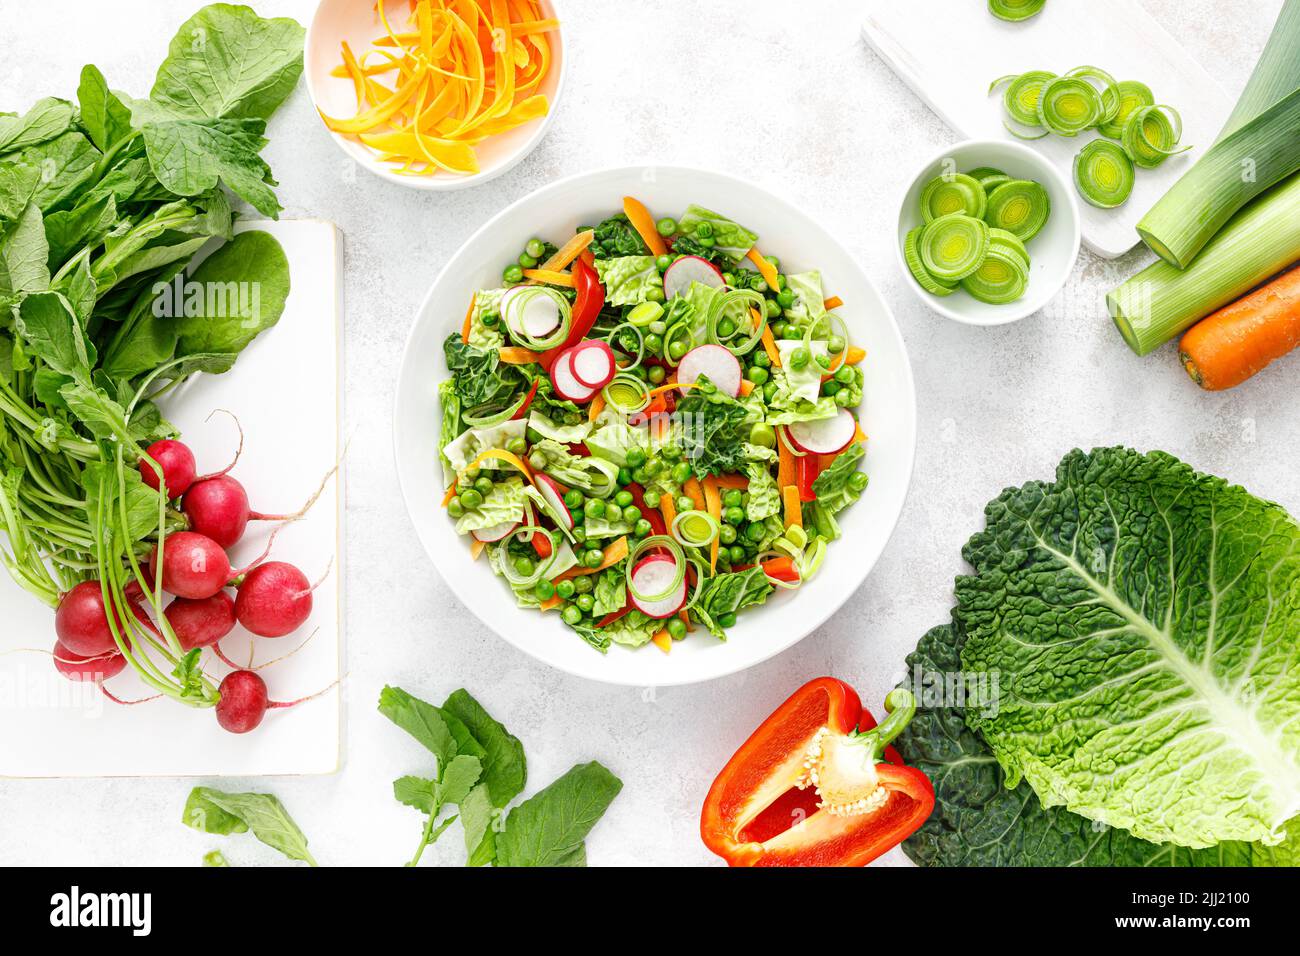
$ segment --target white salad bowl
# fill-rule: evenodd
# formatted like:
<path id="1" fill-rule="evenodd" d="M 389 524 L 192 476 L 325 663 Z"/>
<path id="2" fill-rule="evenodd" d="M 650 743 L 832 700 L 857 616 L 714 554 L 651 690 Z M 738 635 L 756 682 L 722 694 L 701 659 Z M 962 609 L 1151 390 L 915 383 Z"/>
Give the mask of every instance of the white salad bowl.
<path id="1" fill-rule="evenodd" d="M 1079 252 L 1081 237 L 1080 214 L 1072 185 L 1045 156 L 1017 142 L 978 139 L 964 141 L 945 148 L 923 165 L 903 195 L 898 214 L 895 254 L 908 285 L 927 307 L 952 320 L 971 325 L 992 326 L 1016 322 L 1043 308 L 1061 289 L 1070 276 Z M 909 270 L 903 252 L 903 240 L 909 231 L 922 223 L 919 197 L 926 184 L 943 173 L 963 172 L 982 166 L 996 167 L 1016 178 L 1038 181 L 1047 192 L 1051 203 L 1050 216 L 1041 231 L 1025 244 L 1031 260 L 1028 286 L 1022 298 L 1004 305 L 980 302 L 959 288 L 947 297 L 936 296 L 924 290 Z"/>
<path id="2" fill-rule="evenodd" d="M 355 139 L 326 130 L 338 147 L 367 171 L 387 181 L 425 191 L 453 191 L 485 183 L 516 167 L 540 142 L 553 122 L 564 87 L 567 67 L 564 44 L 564 20 L 556 0 L 536 0 L 548 17 L 561 20 L 560 28 L 549 34 L 552 58 L 550 68 L 537 91 L 548 96 L 549 108 L 545 116 L 489 138 L 475 147 L 480 172 L 468 176 L 440 172 L 434 175 L 405 175 L 395 172 L 391 163 L 381 162 L 376 152 Z M 354 0 L 321 0 L 307 30 L 304 55 L 304 77 L 315 108 L 329 115 L 341 118 L 356 115 L 357 103 L 351 79 L 331 75 L 341 61 L 340 44 L 345 39 L 358 57 L 373 47 L 372 40 L 384 30 L 373 3 Z M 388 8 L 390 17 L 400 16 L 404 22 L 406 6 Z"/>
<path id="3" fill-rule="evenodd" d="M 893 314 L 854 258 L 813 219 L 762 188 L 727 175 L 689 168 L 635 166 L 585 173 L 553 183 L 517 201 L 480 228 L 440 272 L 421 305 L 408 340 L 397 387 L 394 436 L 398 473 L 405 501 L 421 541 L 453 592 L 489 627 L 519 649 L 568 673 L 604 682 L 634 686 L 684 684 L 716 678 L 750 667 L 789 647 L 819 626 L 858 589 L 887 545 L 903 507 L 912 472 L 916 437 L 915 391 L 909 359 Z M 517 607 L 506 581 L 495 576 L 485 560 L 471 561 L 468 539 L 458 535 L 441 504 L 445 488 L 438 457 L 441 416 L 436 386 L 448 376 L 442 343 L 460 329 L 467 303 L 475 289 L 499 287 L 502 267 L 534 236 L 561 243 L 580 225 L 597 222 L 619 211 L 625 195 L 638 197 L 657 216 L 676 216 L 693 202 L 733 218 L 759 235 L 758 247 L 791 271 L 821 270 L 826 294 L 839 296 L 845 303 L 839 310 L 854 343 L 866 349 L 862 425 L 869 438 L 863 466 L 871 480 L 859 501 L 838 515 L 844 536 L 831 546 L 817 575 L 796 591 L 776 591 L 764 606 L 743 611 L 725 643 L 698 627 L 666 655 L 651 644 L 634 650 L 616 645 L 603 655 L 589 646 L 555 615 Z"/>

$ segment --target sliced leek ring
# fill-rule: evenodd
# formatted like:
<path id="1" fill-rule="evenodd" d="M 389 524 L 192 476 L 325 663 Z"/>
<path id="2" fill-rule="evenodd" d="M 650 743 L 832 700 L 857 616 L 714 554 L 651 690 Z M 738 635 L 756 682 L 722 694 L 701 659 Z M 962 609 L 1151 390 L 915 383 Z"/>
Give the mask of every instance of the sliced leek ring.
<path id="1" fill-rule="evenodd" d="M 1020 299 L 1028 285 L 1028 270 L 1018 255 L 1013 251 L 1001 246 L 991 246 L 977 269 L 961 281 L 962 288 L 976 300 L 990 304 L 1004 304 Z"/>
<path id="2" fill-rule="evenodd" d="M 1058 135 L 1069 137 L 1095 126 L 1101 121 L 1104 111 L 1100 94 L 1095 86 L 1084 77 L 1067 75 L 1053 78 L 1043 84 L 1038 101 L 1038 124 Z"/>
<path id="3" fill-rule="evenodd" d="M 1013 180 L 995 188 L 989 197 L 985 218 L 989 226 L 1004 229 L 1026 243 L 1040 231 L 1050 215 L 1051 203 L 1047 192 L 1039 183 L 1028 180 Z"/>
<path id="4" fill-rule="evenodd" d="M 907 233 L 903 244 L 904 258 L 913 277 L 926 292 L 940 297 L 950 295 L 956 289 L 956 282 L 942 282 L 928 272 L 922 262 L 919 250 L 919 240 L 926 226 L 917 226 Z"/>
<path id="5" fill-rule="evenodd" d="M 1044 85 L 1049 81 L 1056 78 L 1056 74 L 1049 71 L 1033 70 L 1001 77 L 990 84 L 989 93 L 1005 82 L 1009 84 L 1003 95 L 1003 105 L 1010 119 L 1021 126 L 1033 128 L 1041 125 L 1038 108 L 1041 91 Z"/>
<path id="6" fill-rule="evenodd" d="M 1005 21 L 1018 22 L 1031 18 L 1040 12 L 1045 4 L 1046 0 L 988 0 L 988 10 L 994 16 Z"/>
<path id="7" fill-rule="evenodd" d="M 949 282 L 961 279 L 977 270 L 984 258 L 989 246 L 989 226 L 985 221 L 958 213 L 941 217 L 926 225 L 918 243 L 922 263 L 927 271 L 938 280 Z"/>
<path id="8" fill-rule="evenodd" d="M 1022 260 L 1027 271 L 1029 269 L 1031 260 L 1027 249 L 1023 241 L 1012 233 L 1000 228 L 990 228 L 990 249 L 1001 248 L 1016 253 Z"/>
<path id="9" fill-rule="evenodd" d="M 1124 80 L 1117 83 L 1114 88 L 1109 88 L 1102 93 L 1103 105 L 1111 119 L 1102 122 L 1099 128 L 1099 132 L 1110 139 L 1119 140 L 1122 136 L 1125 125 L 1134 112 L 1144 107 L 1155 105 L 1154 94 L 1146 84 L 1133 80 Z"/>
<path id="10" fill-rule="evenodd" d="M 1138 109 L 1128 119 L 1121 137 L 1121 144 L 1131 160 L 1138 166 L 1145 168 L 1156 168 L 1169 156 L 1190 148 L 1179 146 L 1182 133 L 1182 122 L 1178 111 L 1167 105 L 1156 104 Z"/>
<path id="11" fill-rule="evenodd" d="M 1066 76 L 1098 80 L 1104 84 L 1100 92 L 1102 111 L 1098 124 L 1113 120 L 1118 113 L 1119 105 L 1119 98 L 1117 94 L 1118 83 L 1110 73 L 1098 67 L 1087 65 L 1083 65 L 1067 71 Z"/>
<path id="12" fill-rule="evenodd" d="M 922 191 L 920 198 L 922 216 L 925 223 L 949 214 L 960 213 L 976 218 L 983 216 L 987 200 L 986 192 L 978 180 L 966 174 L 957 173 L 940 175 L 928 182 Z"/>
<path id="13" fill-rule="evenodd" d="M 1102 208 L 1112 208 L 1122 205 L 1129 197 L 1134 187 L 1135 171 L 1133 161 L 1120 145 L 1108 139 L 1095 139 L 1084 146 L 1075 157 L 1073 168 L 1074 181 L 1081 196 L 1090 204 Z"/>

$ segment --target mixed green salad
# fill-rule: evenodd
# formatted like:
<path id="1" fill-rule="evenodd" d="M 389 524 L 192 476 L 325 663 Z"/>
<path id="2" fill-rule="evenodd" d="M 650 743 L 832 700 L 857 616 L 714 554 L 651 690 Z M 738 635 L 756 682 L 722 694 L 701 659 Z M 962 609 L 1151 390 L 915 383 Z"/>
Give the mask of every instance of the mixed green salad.
<path id="1" fill-rule="evenodd" d="M 785 275 L 777 259 L 757 252 L 757 235 L 725 216 L 692 204 L 677 218 L 655 218 L 638 200 L 626 197 L 623 211 L 577 232 L 560 247 L 537 237 L 503 270 L 501 287 L 475 291 L 461 330 L 443 343 L 449 377 L 439 385 L 442 413 L 440 446 L 448 518 L 511 588 L 520 606 L 554 611 L 591 646 L 603 652 L 613 643 L 637 648 L 653 641 L 665 653 L 698 625 L 722 640 L 741 610 L 763 604 L 776 589 L 796 588 L 818 571 L 829 543 L 840 536 L 836 515 L 857 500 L 869 482 L 862 466 L 866 440 L 854 413 L 863 396 L 862 350 L 854 347 L 817 270 Z"/>

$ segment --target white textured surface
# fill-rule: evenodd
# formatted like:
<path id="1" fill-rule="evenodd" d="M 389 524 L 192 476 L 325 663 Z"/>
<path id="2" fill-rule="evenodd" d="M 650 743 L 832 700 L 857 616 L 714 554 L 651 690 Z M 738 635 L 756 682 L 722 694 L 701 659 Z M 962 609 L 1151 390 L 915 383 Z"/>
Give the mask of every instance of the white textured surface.
<path id="1" fill-rule="evenodd" d="M 874 707 L 902 670 L 902 656 L 949 611 L 961 544 L 979 526 L 982 505 L 1005 485 L 1047 476 L 1070 447 L 1118 443 L 1166 450 L 1300 512 L 1294 473 L 1300 430 L 1294 409 L 1300 362 L 1295 356 L 1228 395 L 1201 394 L 1185 377 L 1168 349 L 1140 361 L 1128 351 L 1105 317 L 1102 294 L 1144 260 L 1139 252 L 1108 263 L 1084 254 L 1063 295 L 1037 316 L 1003 329 L 965 328 L 926 311 L 904 287 L 895 263 L 892 201 L 924 158 L 955 138 L 857 38 L 863 3 L 819 1 L 816 16 L 797 16 L 779 0 L 641 0 L 637 3 L 566 0 L 571 60 L 570 84 L 552 133 L 520 167 L 482 189 L 427 196 L 382 183 L 350 167 L 320 127 L 301 88 L 272 123 L 268 153 L 289 216 L 331 218 L 345 232 L 349 435 L 346 747 L 344 772 L 321 779 L 273 778 L 252 783 L 280 794 L 306 832 L 321 863 L 395 864 L 407 859 L 418 837 L 418 818 L 390 798 L 390 779 L 425 767 L 418 747 L 374 712 L 378 689 L 388 681 L 433 698 L 465 684 L 526 743 L 532 788 L 543 785 L 574 762 L 598 757 L 623 778 L 626 787 L 588 843 L 593 864 L 697 864 L 715 862 L 697 839 L 698 806 L 713 775 L 747 733 L 800 682 L 827 672 L 850 681 Z M 408 325 L 433 273 L 471 231 L 505 203 L 563 174 L 601 166 L 655 160 L 706 165 L 754 178 L 816 215 L 856 254 L 896 312 L 914 359 L 921 434 L 912 494 L 895 538 L 870 580 L 833 620 L 792 650 L 744 674 L 696 687 L 656 691 L 602 687 L 545 670 L 485 631 L 435 574 L 407 523 L 393 474 L 389 424 L 393 383 Z M 205 838 L 178 822 L 190 780 L 0 781 L 0 864 L 190 864 L 219 844 L 234 863 L 274 862 L 277 856 L 246 838 Z M 2 109 L 23 108 L 43 94 L 72 95 L 82 62 L 97 62 L 113 86 L 143 95 L 170 37 L 192 5 L 179 2 L 39 3 L 0 0 Z M 1142 5 L 1236 96 L 1281 5 L 1275 0 L 1144 0 Z M 258 1 L 258 12 L 309 18 L 312 3 Z M 431 858 L 444 864 L 464 859 L 454 827 Z M 841 544 L 831 560 L 853 559 Z"/>

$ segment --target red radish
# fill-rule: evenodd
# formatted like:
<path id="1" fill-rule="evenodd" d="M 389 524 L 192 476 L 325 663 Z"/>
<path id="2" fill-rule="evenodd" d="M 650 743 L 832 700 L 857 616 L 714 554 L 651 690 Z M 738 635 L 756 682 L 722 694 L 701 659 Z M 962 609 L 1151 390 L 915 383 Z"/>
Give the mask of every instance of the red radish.
<path id="1" fill-rule="evenodd" d="M 241 625 L 255 635 L 270 638 L 284 636 L 294 631 L 306 621 L 312 612 L 314 587 L 297 568 L 284 562 L 268 562 L 249 571 L 237 588 L 235 612 Z"/>
<path id="2" fill-rule="evenodd" d="M 578 403 L 588 402 L 599 390 L 583 385 L 576 377 L 572 368 L 573 349 L 569 349 L 558 356 L 551 369 L 551 378 L 555 391 L 561 398 Z"/>
<path id="3" fill-rule="evenodd" d="M 573 518 L 563 500 L 564 491 L 561 485 L 549 476 L 538 472 L 535 476 L 536 486 L 543 498 L 552 509 L 555 520 L 562 523 L 565 530 L 573 530 Z"/>
<path id="4" fill-rule="evenodd" d="M 595 389 L 603 388 L 614 377 L 616 366 L 613 351 L 606 342 L 595 340 L 587 340 L 574 347 L 570 359 L 570 365 L 575 379 L 583 386 Z"/>
<path id="5" fill-rule="evenodd" d="M 534 286 L 515 286 L 505 292 L 500 300 L 499 308 L 508 328 L 518 337 L 526 336 L 536 339 L 541 338 L 555 331 L 561 323 L 559 308 L 555 300 L 547 293 L 535 292 L 531 295 L 521 297 L 518 293 L 527 288 L 538 289 Z"/>
<path id="6" fill-rule="evenodd" d="M 220 726 L 229 732 L 239 734 L 250 732 L 260 724 L 268 708 L 272 706 L 265 683 L 260 676 L 250 670 L 236 670 L 225 677 L 219 686 L 220 698 L 215 707 L 216 717 Z"/>
<path id="7" fill-rule="evenodd" d="M 159 490 L 159 479 L 150 458 L 161 468 L 168 498 L 173 499 L 182 497 L 195 481 L 197 470 L 195 458 L 191 450 L 182 442 L 171 439 L 162 439 L 151 444 L 146 451 L 147 457 L 140 459 L 139 468 L 143 482 L 154 490 Z"/>
<path id="8" fill-rule="evenodd" d="M 190 531 L 173 533 L 167 536 L 164 543 L 161 577 L 163 590 L 178 597 L 194 599 L 203 599 L 211 597 L 220 591 L 232 577 L 232 570 L 226 553 L 214 540 L 202 534 Z M 156 546 L 150 559 L 152 574 L 158 575 L 157 561 L 158 553 Z"/>
<path id="9" fill-rule="evenodd" d="M 54 664 L 59 673 L 74 681 L 94 681 L 105 680 L 117 675 L 126 667 L 126 659 L 122 654 L 116 653 L 104 655 L 84 655 L 76 653 L 61 642 L 56 642 L 53 652 Z"/>
<path id="10" fill-rule="evenodd" d="M 318 489 L 299 511 L 293 514 L 266 514 L 250 510 L 247 492 L 239 481 L 228 475 L 222 474 L 196 481 L 186 494 L 182 505 L 191 529 L 210 538 L 223 548 L 230 548 L 242 538 L 249 521 L 292 521 L 302 517 L 319 498 L 330 478 L 337 469 L 336 465 L 326 475 Z"/>
<path id="11" fill-rule="evenodd" d="M 207 647 L 215 644 L 229 634 L 236 624 L 235 603 L 223 590 L 208 598 L 200 600 L 177 598 L 168 605 L 164 613 L 183 649 L 188 651 L 196 647 Z"/>
<path id="12" fill-rule="evenodd" d="M 812 454 L 823 455 L 835 454 L 850 446 L 857 431 L 857 421 L 847 409 L 840 408 L 836 415 L 830 418 L 811 421 L 795 422 L 786 427 L 791 444 L 799 451 Z"/>
<path id="13" fill-rule="evenodd" d="M 721 391 L 734 397 L 740 394 L 742 375 L 741 366 L 735 355 L 723 346 L 714 344 L 707 344 L 696 347 L 685 354 L 678 365 L 678 384 L 694 383 L 702 374 Z"/>
<path id="14" fill-rule="evenodd" d="M 83 657 L 95 657 L 117 652 L 117 646 L 109 626 L 100 581 L 84 581 L 63 595 L 55 615 L 55 629 L 60 643 L 68 650 Z"/>
<path id="15" fill-rule="evenodd" d="M 696 282 L 713 287 L 720 288 L 725 286 L 722 274 L 713 264 L 702 258 L 695 256 L 686 256 L 673 262 L 664 273 L 663 282 L 665 299 L 671 299 L 676 296 L 685 294 L 692 282 Z"/>
<path id="16" fill-rule="evenodd" d="M 478 540 L 485 543 L 491 543 L 499 541 L 508 536 L 521 523 L 517 521 L 506 521 L 490 527 L 472 531 L 471 534 Z"/>
<path id="17" fill-rule="evenodd" d="M 629 598 L 638 609 L 651 618 L 662 619 L 675 614 L 684 604 L 686 599 L 687 583 L 684 576 L 677 589 L 667 597 L 656 601 L 650 601 L 640 598 L 638 594 L 659 594 L 672 582 L 677 570 L 675 558 L 667 554 L 655 553 L 645 557 L 634 567 Z"/>

